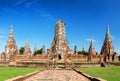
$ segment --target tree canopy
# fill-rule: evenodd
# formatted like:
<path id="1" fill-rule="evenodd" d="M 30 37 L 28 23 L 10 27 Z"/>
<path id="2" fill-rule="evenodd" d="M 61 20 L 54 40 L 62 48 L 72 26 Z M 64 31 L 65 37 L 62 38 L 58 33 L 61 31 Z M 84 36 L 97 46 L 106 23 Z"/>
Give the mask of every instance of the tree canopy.
<path id="1" fill-rule="evenodd" d="M 78 51 L 78 54 L 85 55 L 87 55 L 87 52 L 85 51 Z"/>
<path id="2" fill-rule="evenodd" d="M 19 49 L 19 54 L 23 54 L 24 53 L 24 49 L 26 48 L 22 47 Z"/>
<path id="3" fill-rule="evenodd" d="M 42 50 L 44 49 L 39 49 L 33 53 L 35 54 L 33 55 L 42 54 Z"/>
<path id="4" fill-rule="evenodd" d="M 120 62 L 120 55 L 118 57 Z"/>

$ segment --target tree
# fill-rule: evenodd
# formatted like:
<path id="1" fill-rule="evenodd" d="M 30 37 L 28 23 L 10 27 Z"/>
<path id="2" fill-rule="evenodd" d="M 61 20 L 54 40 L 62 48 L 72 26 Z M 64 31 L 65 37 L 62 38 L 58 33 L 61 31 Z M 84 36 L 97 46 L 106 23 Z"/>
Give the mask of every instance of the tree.
<path id="1" fill-rule="evenodd" d="M 42 49 L 39 49 L 33 53 L 35 54 L 33 55 L 42 54 Z"/>
<path id="2" fill-rule="evenodd" d="M 120 62 L 120 55 L 118 57 Z"/>
<path id="3" fill-rule="evenodd" d="M 98 52 L 96 52 L 96 55 L 98 55 Z"/>
<path id="4" fill-rule="evenodd" d="M 26 48 L 22 47 L 19 49 L 19 54 L 23 54 L 24 53 L 24 49 Z"/>
<path id="5" fill-rule="evenodd" d="M 87 52 L 85 51 L 78 51 L 78 54 L 87 55 Z"/>

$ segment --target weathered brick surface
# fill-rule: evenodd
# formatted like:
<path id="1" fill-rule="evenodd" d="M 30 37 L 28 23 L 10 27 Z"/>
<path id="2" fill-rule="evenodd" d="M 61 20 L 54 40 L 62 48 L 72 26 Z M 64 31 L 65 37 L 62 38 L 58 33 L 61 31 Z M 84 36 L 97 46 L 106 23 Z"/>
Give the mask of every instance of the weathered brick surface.
<path id="1" fill-rule="evenodd" d="M 83 76 L 72 70 L 46 70 L 44 71 L 39 73 L 23 81 L 90 81 L 90 80 Z"/>

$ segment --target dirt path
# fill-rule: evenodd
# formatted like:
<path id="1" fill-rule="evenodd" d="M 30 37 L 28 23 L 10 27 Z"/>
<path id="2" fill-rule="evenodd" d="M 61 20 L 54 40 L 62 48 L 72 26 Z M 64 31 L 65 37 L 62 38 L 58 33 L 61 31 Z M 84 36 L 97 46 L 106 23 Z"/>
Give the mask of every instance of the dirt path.
<path id="1" fill-rule="evenodd" d="M 72 70 L 46 70 L 44 71 L 39 73 L 23 81 L 91 81 L 89 80 L 85 77 Z"/>

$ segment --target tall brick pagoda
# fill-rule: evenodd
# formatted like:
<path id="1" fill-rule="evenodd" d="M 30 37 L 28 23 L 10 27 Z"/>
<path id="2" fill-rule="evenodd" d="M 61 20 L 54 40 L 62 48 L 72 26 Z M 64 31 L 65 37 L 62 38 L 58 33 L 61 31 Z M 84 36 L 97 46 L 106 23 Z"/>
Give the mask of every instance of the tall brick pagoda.
<path id="1" fill-rule="evenodd" d="M 78 54 L 78 47 L 76 46 L 74 46 L 74 54 Z"/>
<path id="2" fill-rule="evenodd" d="M 88 61 L 92 61 L 92 57 L 97 55 L 96 54 L 96 53 L 93 42 L 93 38 L 92 37 L 90 44 L 90 46 L 88 52 Z"/>
<path id="3" fill-rule="evenodd" d="M 44 44 L 42 47 L 42 54 L 46 54 L 46 48 Z"/>
<path id="4" fill-rule="evenodd" d="M 65 28 L 65 24 L 62 20 L 58 20 L 58 22 L 56 24 L 55 29 L 55 33 L 54 40 L 53 40 L 51 48 L 50 47 L 51 54 L 58 55 L 56 56 L 60 59 L 63 59 L 64 58 L 66 54 L 71 54 L 72 53 L 71 50 L 68 45 L 68 41 L 66 39 Z"/>
<path id="5" fill-rule="evenodd" d="M 7 43 L 7 45 L 5 47 L 5 51 L 6 59 L 9 60 L 14 60 L 14 58 L 18 53 L 18 48 L 15 41 L 14 37 L 13 26 L 11 24 L 9 37 Z"/>
<path id="6" fill-rule="evenodd" d="M 85 44 L 83 44 L 83 46 L 82 51 L 86 51 Z"/>
<path id="7" fill-rule="evenodd" d="M 33 53 L 35 53 L 38 49 L 37 48 L 37 44 L 36 46 L 35 44 Z"/>
<path id="8" fill-rule="evenodd" d="M 114 55 L 115 57 L 114 53 L 115 55 L 113 44 L 112 46 L 112 41 L 110 36 L 110 32 L 109 27 L 108 25 L 107 29 L 104 42 L 102 47 L 101 51 L 100 55 L 101 53 L 101 60 L 107 62 L 114 60 Z"/>
<path id="9" fill-rule="evenodd" d="M 24 52 L 24 55 L 31 55 L 32 53 L 30 49 L 28 39 L 26 39 L 26 44 Z"/>

